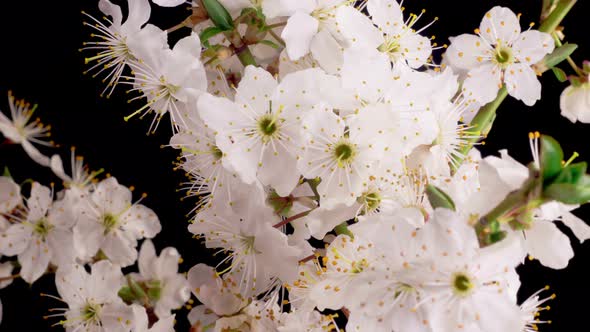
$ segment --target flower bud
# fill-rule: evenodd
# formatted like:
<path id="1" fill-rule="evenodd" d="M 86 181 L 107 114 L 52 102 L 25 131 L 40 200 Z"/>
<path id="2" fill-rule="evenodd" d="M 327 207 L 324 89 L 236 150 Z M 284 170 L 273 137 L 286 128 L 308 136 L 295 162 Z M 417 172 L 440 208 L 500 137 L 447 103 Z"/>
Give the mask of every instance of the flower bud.
<path id="1" fill-rule="evenodd" d="M 560 99 L 560 103 L 561 115 L 567 118 L 574 123 L 578 121 L 585 123 L 590 123 L 590 82 L 585 82 L 578 86 L 571 85 L 562 92 Z"/>

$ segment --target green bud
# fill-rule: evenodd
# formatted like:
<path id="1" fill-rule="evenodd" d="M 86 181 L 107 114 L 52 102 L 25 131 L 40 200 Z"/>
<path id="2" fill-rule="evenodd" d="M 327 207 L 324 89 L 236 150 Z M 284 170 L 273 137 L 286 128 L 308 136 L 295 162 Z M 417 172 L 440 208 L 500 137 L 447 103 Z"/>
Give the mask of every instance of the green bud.
<path id="1" fill-rule="evenodd" d="M 135 299 L 144 299 L 148 296 L 147 295 L 144 290 L 139 283 L 138 283 L 130 277 L 128 276 L 127 278 L 128 284 L 130 288 L 134 295 Z"/>
<path id="2" fill-rule="evenodd" d="M 541 140 L 540 163 L 542 177 L 544 185 L 551 183 L 554 178 L 559 174 L 562 169 L 563 152 L 559 144 L 556 140 L 551 137 L 546 135 L 542 135 L 540 139 Z"/>
<path id="3" fill-rule="evenodd" d="M 159 281 L 155 281 L 155 282 L 152 281 L 147 284 L 148 289 L 147 292 L 148 298 L 153 301 L 157 301 L 160 299 L 161 295 L 161 286 Z"/>
<path id="4" fill-rule="evenodd" d="M 224 6 L 220 4 L 217 0 L 202 0 L 203 5 L 208 14 L 210 19 L 215 25 L 215 26 L 223 31 L 228 31 L 234 29 L 233 21 L 229 13 Z"/>
<path id="5" fill-rule="evenodd" d="M 135 299 L 135 295 L 129 286 L 123 286 L 118 292 L 118 296 L 126 303 L 128 304 L 133 303 L 136 298 Z"/>
<path id="6" fill-rule="evenodd" d="M 455 205 L 453 201 L 450 196 L 449 196 L 444 192 L 440 189 L 430 184 L 426 187 L 426 193 L 430 202 L 433 208 L 437 208 L 441 207 L 455 211 Z"/>
<path id="7" fill-rule="evenodd" d="M 505 231 L 498 231 L 500 232 L 493 233 L 489 235 L 489 238 L 490 244 L 493 244 L 498 242 L 502 240 L 507 236 L 507 232 Z"/>
<path id="8" fill-rule="evenodd" d="M 5 165 L 2 176 L 12 178 L 11 174 L 8 167 L 6 166 Z"/>
<path id="9" fill-rule="evenodd" d="M 577 183 L 582 177 L 582 176 L 586 174 L 587 164 L 586 162 L 581 162 L 579 163 L 571 164 L 563 168 L 562 170 L 553 182 L 554 184 L 561 183 L 577 184 Z"/>

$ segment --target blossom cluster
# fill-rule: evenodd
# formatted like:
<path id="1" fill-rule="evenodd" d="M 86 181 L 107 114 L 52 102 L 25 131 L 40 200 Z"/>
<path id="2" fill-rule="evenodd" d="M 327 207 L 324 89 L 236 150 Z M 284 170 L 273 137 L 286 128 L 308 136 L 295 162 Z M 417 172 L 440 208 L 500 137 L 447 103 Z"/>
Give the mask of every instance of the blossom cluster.
<path id="1" fill-rule="evenodd" d="M 0 255 L 17 257 L 21 278 L 31 284 L 45 273 L 55 271 L 58 294 L 66 304 L 60 323 L 69 331 L 173 331 L 175 310 L 195 297 L 201 302 L 187 314 L 193 331 L 434 331 L 534 331 L 542 321 L 537 314 L 554 295 L 541 296 L 539 291 L 520 304 L 516 298 L 521 283 L 515 269 L 527 256 L 550 268 L 563 269 L 574 254 L 568 237 L 554 224 L 557 219 L 569 227 L 580 241 L 590 238 L 590 226 L 570 212 L 589 200 L 586 164 L 563 160 L 563 152 L 551 137 L 530 133 L 532 163 L 523 166 L 503 150 L 499 156 L 482 157 L 474 147 L 488 134 L 494 117 L 484 117 L 509 95 L 530 106 L 541 98 L 541 84 L 536 76 L 560 63 L 554 59 L 566 51 L 551 30 L 521 29 L 520 16 L 501 6 L 486 12 L 476 33 L 450 37 L 450 45 L 439 46 L 423 34 L 430 24 L 418 23 L 423 15 L 407 14 L 396 0 L 367 0 L 358 4 L 349 0 L 204 0 L 191 3 L 192 14 L 176 28 L 191 28 L 190 33 L 169 47 L 168 32 L 148 23 L 151 12 L 149 0 L 128 0 L 128 15 L 108 0 L 99 0 L 99 8 L 106 17 L 103 21 L 85 13 L 96 40 L 84 43 L 90 73 L 104 78 L 106 96 L 125 86 L 139 105 L 125 120 L 152 115 L 150 133 L 169 118 L 172 135 L 167 146 L 179 150 L 178 168 L 184 170 L 190 180 L 180 186 L 194 202 L 188 231 L 221 256 L 216 266 L 197 264 L 185 274 L 178 272 L 180 254 L 170 246 L 157 255 L 151 240 L 162 228 L 154 211 L 132 199 L 132 190 L 97 172 L 91 172 L 72 151 L 72 176 L 65 173 L 60 155 L 43 156 L 32 143 L 46 144 L 48 128 L 30 119 L 35 108 L 9 95 L 11 118 L 0 115 L 0 132 L 13 143 L 20 144 L 39 165 L 49 167 L 65 184 L 59 192 L 33 181 L 28 198 L 21 197 L 25 189 L 8 176 L 0 177 Z M 587 117 L 582 100 L 590 68 L 584 67 L 562 98 L 562 112 L 572 120 Z M 11 275 L 14 264 L 1 263 L 0 278 Z M 188 5 L 184 1 L 153 0 L 160 6 Z M 121 269 L 137 263 L 139 273 L 122 274 Z M 442 64 L 435 63 L 433 52 L 444 51 Z"/>

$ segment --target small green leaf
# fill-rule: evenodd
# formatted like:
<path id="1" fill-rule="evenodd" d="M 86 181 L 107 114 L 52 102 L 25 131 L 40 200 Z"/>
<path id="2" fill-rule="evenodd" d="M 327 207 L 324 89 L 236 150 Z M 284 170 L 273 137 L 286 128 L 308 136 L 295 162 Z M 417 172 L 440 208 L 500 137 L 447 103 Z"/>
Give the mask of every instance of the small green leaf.
<path id="1" fill-rule="evenodd" d="M 274 42 L 270 40 L 262 40 L 257 43 L 262 44 L 263 44 L 271 47 L 275 49 L 281 48 L 280 47 L 280 46 Z"/>
<path id="2" fill-rule="evenodd" d="M 6 166 L 5 166 L 3 171 L 3 175 L 1 176 L 12 178 L 11 174 L 8 167 Z"/>
<path id="3" fill-rule="evenodd" d="M 567 204 L 582 204 L 586 203 L 590 201 L 590 187 L 578 184 L 560 183 L 556 183 L 549 186 L 544 190 L 543 195 L 547 198 L 561 202 Z"/>
<path id="4" fill-rule="evenodd" d="M 563 61 L 567 59 L 579 46 L 575 44 L 566 43 L 560 47 L 556 48 L 552 53 L 546 56 L 543 60 L 543 64 L 548 68 L 552 68 L 559 64 Z"/>
<path id="5" fill-rule="evenodd" d="M 210 47 L 209 42 L 208 40 L 214 36 L 225 31 L 220 28 L 215 26 L 211 27 L 209 27 L 205 29 L 200 33 L 199 37 L 201 41 L 205 47 Z"/>
<path id="6" fill-rule="evenodd" d="M 118 292 L 118 296 L 125 302 L 128 304 L 129 304 L 133 303 L 136 298 L 133 292 L 129 286 L 123 286 Z"/>
<path id="7" fill-rule="evenodd" d="M 225 31 L 233 30 L 234 28 L 233 21 L 229 13 L 224 6 L 220 4 L 217 0 L 202 0 L 203 5 L 209 16 L 211 20 L 215 25 L 217 27 Z"/>
<path id="8" fill-rule="evenodd" d="M 437 208 L 441 207 L 455 211 L 455 205 L 451 197 L 447 195 L 444 191 L 430 184 L 426 187 L 426 193 L 430 202 L 433 208 Z"/>
<path id="9" fill-rule="evenodd" d="M 551 137 L 546 135 L 542 135 L 540 139 L 541 140 L 540 163 L 542 178 L 545 185 L 549 184 L 560 172 L 562 168 L 563 152 L 559 144 L 556 140 Z"/>
<path id="10" fill-rule="evenodd" d="M 567 81 L 567 74 L 561 69 L 557 67 L 556 67 L 551 68 L 551 69 L 558 81 L 563 83 L 563 82 Z"/>

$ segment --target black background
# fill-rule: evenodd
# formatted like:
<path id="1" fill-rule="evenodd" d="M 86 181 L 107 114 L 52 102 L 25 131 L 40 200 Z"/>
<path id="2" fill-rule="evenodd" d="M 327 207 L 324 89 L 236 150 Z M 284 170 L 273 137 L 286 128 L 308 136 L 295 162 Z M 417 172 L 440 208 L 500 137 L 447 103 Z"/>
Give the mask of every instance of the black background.
<path id="1" fill-rule="evenodd" d="M 84 58 L 93 54 L 81 54 L 78 50 L 84 41 L 89 41 L 90 30 L 82 25 L 84 10 L 99 18 L 103 15 L 97 10 L 97 1 L 4 1 L 0 7 L 0 109 L 8 113 L 7 90 L 12 90 L 17 97 L 39 104 L 37 116 L 52 126 L 53 139 L 62 146 L 53 152 L 44 148 L 44 153 L 58 152 L 69 161 L 69 147 L 74 145 L 92 169 L 104 168 L 123 184 L 136 186 L 135 199 L 144 191 L 150 196 L 143 202 L 159 215 L 164 230 L 154 239 L 158 249 L 175 245 L 185 258 L 180 270 L 186 271 L 197 262 L 207 262 L 210 255 L 186 229 L 187 223 L 186 212 L 190 210 L 190 202 L 180 202 L 181 193 L 177 193 L 178 185 L 184 179 L 182 174 L 173 170 L 173 162 L 177 155 L 172 149 L 159 147 L 168 143 L 169 127 L 164 124 L 156 135 L 146 137 L 149 121 L 134 118 L 127 124 L 122 118 L 140 107 L 141 103 L 127 104 L 128 96 L 120 89 L 109 99 L 99 97 L 103 85 L 100 80 L 82 74 L 85 69 Z M 581 154 L 580 160 L 590 160 L 589 125 L 573 124 L 559 114 L 559 95 L 566 85 L 558 82 L 550 73 L 541 78 L 543 86 L 543 99 L 531 108 L 510 98 L 500 107 L 495 125 L 482 150 L 485 156 L 505 147 L 520 161 L 527 163 L 531 160 L 526 133 L 536 130 L 553 136 L 561 142 L 567 157 L 575 150 Z M 584 330 L 587 307 L 583 304 L 590 295 L 589 276 L 587 262 L 590 257 L 589 243 L 581 245 L 574 238 L 572 242 L 576 255 L 566 270 L 552 270 L 528 261 L 519 270 L 523 284 L 519 296 L 524 298 L 546 285 L 550 285 L 557 298 L 550 302 L 551 310 L 543 314 L 542 318 L 552 320 L 552 324 L 540 326 L 542 331 L 563 331 L 574 327 Z M 438 16 L 440 20 L 427 30 L 428 35 L 435 35 L 439 44 L 448 43 L 447 37 L 474 31 L 485 12 L 495 5 L 507 6 L 522 14 L 521 22 L 524 28 L 531 22 L 538 22 L 541 0 L 486 1 L 409 0 L 404 3 L 407 13 L 426 9 L 418 28 Z M 61 327 L 51 327 L 58 319 L 43 320 L 50 307 L 64 307 L 59 302 L 40 296 L 41 292 L 57 295 L 51 275 L 43 277 L 31 287 L 21 280 L 0 291 L 4 307 L 4 319 L 0 327 L 1 332 L 24 331 L 60 331 Z M 32 178 L 46 185 L 53 181 L 59 183 L 48 171 L 33 164 L 18 146 L 0 145 L 0 167 L 7 165 L 18 182 Z M 579 62 L 590 55 L 590 40 L 587 33 L 587 23 L 590 6 L 589 1 L 580 1 L 564 22 L 567 40 L 581 45 L 573 58 Z M 166 9 L 153 6 L 152 22 L 165 30 L 185 18 L 188 12 L 184 7 Z M 187 331 L 186 309 L 179 311 L 177 331 Z M 590 221 L 590 208 L 580 208 L 575 214 Z M 190 32 L 187 28 L 172 34 L 170 39 L 174 40 Z"/>

